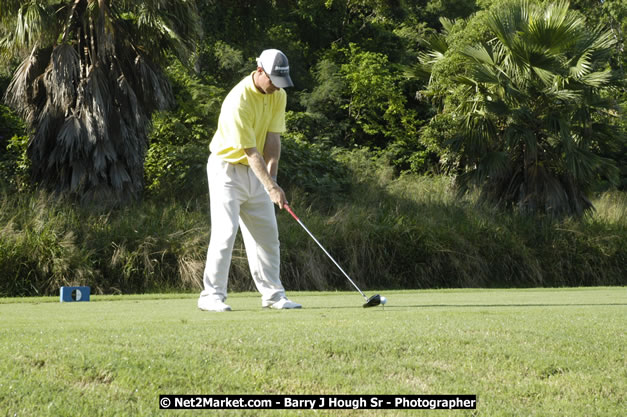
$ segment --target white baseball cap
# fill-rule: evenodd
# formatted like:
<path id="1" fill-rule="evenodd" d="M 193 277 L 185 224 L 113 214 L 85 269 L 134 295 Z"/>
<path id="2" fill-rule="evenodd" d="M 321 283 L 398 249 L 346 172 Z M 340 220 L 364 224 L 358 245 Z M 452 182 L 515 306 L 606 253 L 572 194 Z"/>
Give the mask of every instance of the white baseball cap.
<path id="1" fill-rule="evenodd" d="M 269 77 L 271 81 L 275 86 L 280 88 L 293 87 L 293 83 L 289 74 L 289 64 L 286 55 L 277 49 L 268 49 L 263 51 L 257 59 L 257 65 L 262 68 Z"/>

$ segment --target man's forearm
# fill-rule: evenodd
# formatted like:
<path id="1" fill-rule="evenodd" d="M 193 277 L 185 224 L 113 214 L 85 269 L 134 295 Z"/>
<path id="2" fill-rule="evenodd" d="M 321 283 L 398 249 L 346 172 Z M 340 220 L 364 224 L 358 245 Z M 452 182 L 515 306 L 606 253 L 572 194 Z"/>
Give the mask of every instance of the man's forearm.
<path id="1" fill-rule="evenodd" d="M 279 133 L 269 132 L 267 135 L 266 140 L 263 151 L 263 157 L 266 163 L 268 172 L 269 172 L 271 177 L 276 180 L 278 172 L 279 161 L 281 152 L 281 146 L 280 135 Z"/>
<path id="2" fill-rule="evenodd" d="M 245 151 L 249 165 L 263 186 L 270 197 L 271 201 L 281 209 L 288 203 L 285 194 L 283 190 L 270 175 L 267 164 L 263 157 L 256 148 L 247 148 Z"/>
<path id="3" fill-rule="evenodd" d="M 268 170 L 266 162 L 263 157 L 256 148 L 245 149 L 246 152 L 248 163 L 251 168 L 266 190 L 270 190 L 273 188 L 278 186 L 276 182 L 272 177 Z"/>

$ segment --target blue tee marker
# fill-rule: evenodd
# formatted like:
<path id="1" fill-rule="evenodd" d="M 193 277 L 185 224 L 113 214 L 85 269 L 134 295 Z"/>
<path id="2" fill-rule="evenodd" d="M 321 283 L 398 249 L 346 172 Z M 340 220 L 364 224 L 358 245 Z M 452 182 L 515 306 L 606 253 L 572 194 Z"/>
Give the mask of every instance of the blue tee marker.
<path id="1" fill-rule="evenodd" d="M 90 287 L 86 286 L 80 287 L 60 287 L 60 302 L 71 302 L 86 301 L 90 301 Z"/>

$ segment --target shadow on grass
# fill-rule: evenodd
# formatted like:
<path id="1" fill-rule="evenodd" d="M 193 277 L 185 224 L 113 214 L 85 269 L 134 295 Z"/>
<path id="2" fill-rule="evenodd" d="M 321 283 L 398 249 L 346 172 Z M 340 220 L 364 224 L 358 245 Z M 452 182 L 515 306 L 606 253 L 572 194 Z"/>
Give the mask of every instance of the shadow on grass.
<path id="1" fill-rule="evenodd" d="M 291 314 L 301 311 L 317 311 L 356 310 L 373 311 L 371 312 L 380 311 L 380 312 L 391 311 L 400 312 L 401 310 L 414 309 L 418 310 L 423 309 L 446 308 L 456 309 L 471 308 L 484 308 L 488 309 L 505 308 L 524 308 L 557 307 L 567 308 L 578 307 L 597 307 L 602 306 L 627 307 L 627 303 L 592 303 L 574 304 L 569 304 L 470 304 L 466 305 L 462 304 L 436 304 L 414 305 L 398 305 L 382 307 L 364 308 L 359 305 L 333 306 L 303 306 L 303 309 L 299 309 L 292 311 L 283 311 L 260 308 L 235 308 L 230 314 L 241 312 L 264 312 L 280 314 Z M 209 312 L 202 312 L 208 314 L 212 314 Z"/>
<path id="2" fill-rule="evenodd" d="M 333 306 L 303 306 L 303 310 L 327 310 L 350 309 L 358 309 L 366 311 L 373 311 L 380 310 L 384 311 L 405 308 L 425 309 L 434 308 L 502 308 L 557 307 L 587 307 L 614 306 L 627 307 L 627 303 L 588 303 L 540 304 L 535 304 L 415 304 L 411 305 L 407 304 L 396 304 L 392 306 L 364 308 L 359 305 Z M 245 311 L 255 311 L 255 309 L 245 309 Z M 244 309 L 237 309 L 240 311 L 244 311 Z M 266 312 L 271 310 L 263 309 Z"/>
<path id="3" fill-rule="evenodd" d="M 386 307 L 386 309 L 391 308 L 409 307 L 412 308 L 441 308 L 445 307 L 452 308 L 503 308 L 542 307 L 584 307 L 607 306 L 627 306 L 627 303 L 566 303 L 562 304 L 434 304 L 412 305 L 398 305 Z"/>

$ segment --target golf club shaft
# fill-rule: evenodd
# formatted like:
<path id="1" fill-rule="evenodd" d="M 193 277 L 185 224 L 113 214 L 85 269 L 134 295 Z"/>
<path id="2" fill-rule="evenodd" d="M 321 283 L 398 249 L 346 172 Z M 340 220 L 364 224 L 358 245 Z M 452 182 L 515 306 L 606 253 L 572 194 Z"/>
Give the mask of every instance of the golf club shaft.
<path id="1" fill-rule="evenodd" d="M 349 281 L 366 300 L 368 299 L 366 296 L 358 287 L 348 275 L 335 260 L 322 245 L 303 223 L 296 215 L 292 210 L 289 205 L 285 204 L 284 208 L 289 212 L 292 216 L 301 226 L 318 245 L 323 251 L 333 262 L 336 266 L 344 275 Z"/>

